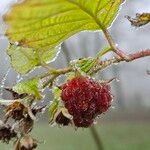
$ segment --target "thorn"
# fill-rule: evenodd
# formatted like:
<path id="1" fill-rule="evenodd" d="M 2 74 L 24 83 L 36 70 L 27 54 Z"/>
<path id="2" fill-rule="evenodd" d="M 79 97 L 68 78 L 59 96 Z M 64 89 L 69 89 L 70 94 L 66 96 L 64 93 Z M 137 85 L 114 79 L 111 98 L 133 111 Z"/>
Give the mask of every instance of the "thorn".
<path id="1" fill-rule="evenodd" d="M 112 78 L 108 80 L 104 80 L 100 81 L 100 83 L 105 84 L 109 84 L 113 82 L 115 79 L 116 81 L 119 80 L 115 77 L 113 78 Z"/>

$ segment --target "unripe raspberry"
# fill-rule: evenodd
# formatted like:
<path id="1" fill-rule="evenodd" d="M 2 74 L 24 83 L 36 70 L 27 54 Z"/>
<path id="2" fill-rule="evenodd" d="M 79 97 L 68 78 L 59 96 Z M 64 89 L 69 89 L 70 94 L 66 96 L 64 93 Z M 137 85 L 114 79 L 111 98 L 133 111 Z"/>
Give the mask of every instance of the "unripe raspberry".
<path id="1" fill-rule="evenodd" d="M 110 90 L 110 86 L 107 84 L 97 82 L 90 78 L 82 76 L 78 76 L 80 77 L 76 77 L 71 80 L 70 80 L 62 86 L 62 92 L 61 96 L 62 100 L 63 101 L 65 106 L 68 110 L 69 113 L 73 116 L 73 120 L 76 127 L 87 127 L 91 126 L 97 116 L 107 111 L 111 104 L 112 98 L 112 96 Z"/>

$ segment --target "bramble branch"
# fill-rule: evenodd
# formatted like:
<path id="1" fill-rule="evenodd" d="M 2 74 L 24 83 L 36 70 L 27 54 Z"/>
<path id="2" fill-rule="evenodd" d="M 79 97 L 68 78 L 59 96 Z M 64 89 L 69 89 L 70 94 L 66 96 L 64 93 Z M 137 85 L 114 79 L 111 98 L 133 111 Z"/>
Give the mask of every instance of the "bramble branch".
<path id="1" fill-rule="evenodd" d="M 135 60 L 141 58 L 148 56 L 150 56 L 150 49 L 141 51 L 131 54 L 127 55 L 128 59 L 129 60 L 124 59 L 124 56 L 123 58 L 119 57 L 115 56 L 117 57 L 104 61 L 98 61 L 98 62 L 94 68 L 92 69 L 91 70 L 89 74 L 92 75 L 93 75 L 99 71 L 113 64 L 122 62 L 127 61 L 125 62 L 130 62 Z M 51 77 L 44 83 L 43 88 L 44 88 L 48 86 L 50 87 L 52 86 L 54 81 L 55 81 L 55 79 L 61 75 L 71 72 L 75 71 L 73 70 L 75 69 L 70 66 L 62 69 L 57 69 L 52 71 L 45 74 L 40 77 L 42 80 L 42 78 L 46 78 Z"/>
<path id="2" fill-rule="evenodd" d="M 96 68 L 93 70 L 91 74 L 97 73 L 98 71 L 103 69 L 113 64 L 118 63 L 125 61 L 127 61 L 127 60 L 124 60 L 124 58 L 116 58 L 118 57 L 104 61 L 100 61 Z M 150 56 L 150 49 L 145 50 L 141 51 L 131 54 L 127 55 L 128 57 L 128 63 L 129 62 L 134 61 L 134 60 L 148 56 Z"/>
<path id="3" fill-rule="evenodd" d="M 148 56 L 150 56 L 150 49 L 145 50 L 141 51 L 140 51 L 136 53 L 132 54 L 129 55 L 129 61 L 132 61 L 137 59 L 140 58 Z"/>
<path id="4" fill-rule="evenodd" d="M 48 86 L 52 86 L 55 79 L 60 75 L 66 74 L 67 73 L 72 71 L 74 70 L 70 67 L 67 67 L 67 68 L 55 70 L 55 71 L 48 73 L 42 76 L 42 77 L 46 77 L 51 75 L 51 77 L 47 80 L 49 81 L 45 81 L 47 82 L 43 85 L 43 89 L 44 88 Z"/>
<path id="5" fill-rule="evenodd" d="M 117 47 L 116 44 L 113 39 L 107 28 L 106 28 L 100 24 L 100 26 L 106 39 L 107 39 L 108 43 L 110 46 L 113 52 L 115 53 L 120 57 L 127 61 L 129 60 L 127 59 L 129 59 L 127 54 L 126 54 Z"/>

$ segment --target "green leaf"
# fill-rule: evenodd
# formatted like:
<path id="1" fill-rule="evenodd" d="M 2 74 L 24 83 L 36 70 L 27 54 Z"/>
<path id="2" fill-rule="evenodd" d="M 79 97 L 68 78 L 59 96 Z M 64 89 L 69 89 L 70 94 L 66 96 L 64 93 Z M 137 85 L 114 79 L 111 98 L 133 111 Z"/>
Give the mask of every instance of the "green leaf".
<path id="1" fill-rule="evenodd" d="M 110 26 L 117 14 L 120 6 L 124 0 L 44 0 L 40 1 L 36 0 L 25 0 L 25 2 L 14 5 L 9 14 L 5 15 L 4 19 L 9 26 L 9 27 L 6 33 L 11 41 L 12 42 L 19 42 L 19 44 L 25 47 L 30 47 L 41 51 L 53 48 L 57 46 L 66 39 L 78 32 L 86 30 L 90 31 L 101 30 L 102 28 L 106 28 Z"/>
<path id="2" fill-rule="evenodd" d="M 75 61 L 75 65 L 74 63 L 76 69 L 79 69 L 77 70 L 85 73 L 87 73 L 91 70 L 92 66 L 93 68 L 96 63 L 96 61 L 97 59 L 89 57 L 90 58 L 84 58 L 80 60 L 79 59 L 76 63 Z"/>
<path id="3" fill-rule="evenodd" d="M 109 47 L 105 47 L 99 51 L 97 55 L 97 59 L 99 59 L 104 55 L 112 50 L 113 49 Z"/>
<path id="4" fill-rule="evenodd" d="M 61 90 L 57 87 L 53 87 L 52 91 L 53 93 L 54 98 L 52 103 L 50 104 L 49 109 L 49 116 L 51 122 L 54 118 L 54 114 L 55 115 L 58 109 L 59 103 L 61 99 Z"/>
<path id="5" fill-rule="evenodd" d="M 9 48 L 7 50 L 7 54 L 9 55 L 11 59 L 11 63 L 14 69 L 18 72 L 22 74 L 26 74 L 27 73 L 31 70 L 35 68 L 36 66 L 40 66 L 41 62 L 48 63 L 54 59 L 58 52 L 59 51 L 55 48 L 49 51 L 48 49 L 46 52 L 46 50 L 41 54 L 37 53 L 39 52 L 37 51 L 32 48 L 25 48 L 18 46 L 14 44 L 10 44 Z"/>
<path id="6" fill-rule="evenodd" d="M 29 80 L 23 81 L 17 84 L 13 87 L 13 91 L 14 91 L 20 94 L 26 93 L 27 94 L 35 96 L 37 99 L 41 99 L 42 97 L 40 91 L 41 87 L 40 83 L 40 79 L 38 78 L 34 78 Z"/>
<path id="7" fill-rule="evenodd" d="M 39 64 L 38 57 L 35 52 L 32 48 L 24 48 L 11 44 L 9 48 L 8 47 L 7 52 L 11 59 L 11 63 L 14 69 L 18 72 L 22 74 L 28 73 L 30 70 Z"/>

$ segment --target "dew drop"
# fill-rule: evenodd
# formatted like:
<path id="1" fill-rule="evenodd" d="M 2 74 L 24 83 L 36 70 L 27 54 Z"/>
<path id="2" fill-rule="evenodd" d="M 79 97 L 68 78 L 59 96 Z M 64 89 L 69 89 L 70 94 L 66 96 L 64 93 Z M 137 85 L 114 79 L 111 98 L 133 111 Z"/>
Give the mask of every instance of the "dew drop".
<path id="1" fill-rule="evenodd" d="M 115 46 L 118 47 L 118 44 L 116 42 Z"/>
<path id="2" fill-rule="evenodd" d="M 19 42 L 15 42 L 15 45 L 18 46 L 19 46 Z"/>
<path id="3" fill-rule="evenodd" d="M 10 67 L 9 67 L 2 79 L 0 83 L 0 97 L 4 96 L 3 95 L 3 91 L 5 84 L 6 80 L 11 69 Z"/>
<path id="4" fill-rule="evenodd" d="M 114 63 L 115 66 L 119 64 L 120 63 Z"/>
<path id="5" fill-rule="evenodd" d="M 97 121 L 95 119 L 93 123 L 95 126 L 97 123 Z"/>
<path id="6" fill-rule="evenodd" d="M 115 109 L 115 106 L 111 106 L 112 109 Z"/>
<path id="7" fill-rule="evenodd" d="M 43 108 L 41 113 L 44 114 L 46 110 L 46 108 Z"/>
<path id="8" fill-rule="evenodd" d="M 36 106 L 36 102 L 32 102 L 34 103 L 31 105 Z"/>
<path id="9" fill-rule="evenodd" d="M 21 74 L 18 73 L 16 77 L 16 83 L 18 83 L 23 80 L 23 76 L 22 78 Z"/>
<path id="10" fill-rule="evenodd" d="M 50 124 L 50 127 L 55 127 L 57 125 L 54 121 L 54 123 Z"/>
<path id="11" fill-rule="evenodd" d="M 121 81 L 117 78 L 116 77 L 116 82 L 120 82 Z"/>

